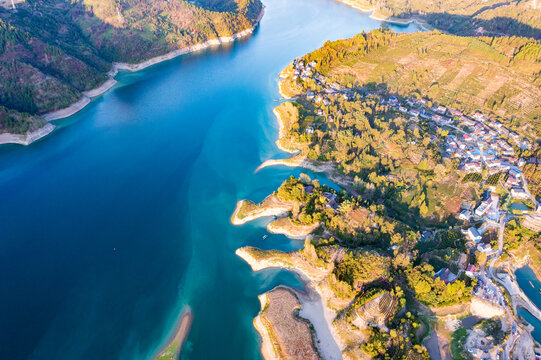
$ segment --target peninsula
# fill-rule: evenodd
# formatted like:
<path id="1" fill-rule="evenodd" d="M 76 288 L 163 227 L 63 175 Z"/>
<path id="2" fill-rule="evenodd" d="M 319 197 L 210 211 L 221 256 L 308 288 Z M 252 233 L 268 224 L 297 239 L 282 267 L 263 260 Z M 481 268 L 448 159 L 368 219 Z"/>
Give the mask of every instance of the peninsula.
<path id="1" fill-rule="evenodd" d="M 278 147 L 292 154 L 291 159 L 266 161 L 261 167 L 275 165 L 298 166 L 326 174 L 344 189 L 338 192 L 304 175 L 289 178 L 260 205 L 244 200 L 238 203 L 232 222 L 237 225 L 261 217 L 273 217 L 267 229 L 296 238 L 306 238 L 304 249 L 288 253 L 247 247 L 236 251 L 256 271 L 270 267 L 282 267 L 298 273 L 305 280 L 308 291 L 316 292 L 323 306 L 320 315 L 328 324 L 315 337 L 334 343 L 343 358 L 393 358 L 422 359 L 442 354 L 466 358 L 472 351 L 523 359 L 535 356 L 531 328 L 516 312 L 520 306 L 541 318 L 541 311 L 518 291 L 512 270 L 523 263 L 526 248 L 538 260 L 541 216 L 538 170 L 541 108 L 536 99 L 541 97 L 538 83 L 540 42 L 525 38 L 465 38 L 436 32 L 404 34 L 378 30 L 326 44 L 320 49 L 294 60 L 280 75 L 279 93 L 288 100 L 273 110 L 279 123 Z M 455 320 L 473 314 L 476 320 L 472 322 Z M 490 334 L 492 341 L 478 342 Z"/>
<path id="2" fill-rule="evenodd" d="M 175 332 L 172 337 L 166 345 L 160 350 L 158 355 L 154 357 L 154 360 L 178 360 L 181 352 L 182 347 L 189 333 L 191 325 L 193 321 L 193 313 L 190 307 L 188 306 L 183 309 L 179 318 L 180 320 L 177 328 Z"/>

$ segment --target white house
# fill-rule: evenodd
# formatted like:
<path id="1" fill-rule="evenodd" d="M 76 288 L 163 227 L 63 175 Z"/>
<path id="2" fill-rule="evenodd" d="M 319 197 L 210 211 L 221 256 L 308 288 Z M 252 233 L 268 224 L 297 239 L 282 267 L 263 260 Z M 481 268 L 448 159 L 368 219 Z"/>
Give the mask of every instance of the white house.
<path id="1" fill-rule="evenodd" d="M 477 241 L 477 242 L 481 240 L 481 236 L 478 231 L 474 227 L 470 227 L 467 231 L 467 234 L 470 240 L 473 241 Z"/>
<path id="2" fill-rule="evenodd" d="M 466 221 L 470 219 L 471 215 L 472 214 L 470 210 L 462 210 L 459 215 L 459 219 L 462 220 Z"/>
<path id="3" fill-rule="evenodd" d="M 523 188 L 519 187 L 513 187 L 511 190 L 511 196 L 516 198 L 525 199 L 529 197 L 525 190 Z"/>
<path id="4" fill-rule="evenodd" d="M 478 251 L 488 253 L 492 251 L 492 248 L 490 244 L 486 243 L 480 243 L 482 244 L 478 244 L 477 249 Z"/>

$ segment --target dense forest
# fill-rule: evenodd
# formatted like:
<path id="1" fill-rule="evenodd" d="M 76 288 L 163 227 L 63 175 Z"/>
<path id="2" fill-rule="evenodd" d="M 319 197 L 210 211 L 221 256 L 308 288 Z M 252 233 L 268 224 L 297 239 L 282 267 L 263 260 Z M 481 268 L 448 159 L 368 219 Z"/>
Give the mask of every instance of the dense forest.
<path id="1" fill-rule="evenodd" d="M 365 9 L 374 9 L 379 17 L 394 17 L 400 19 L 407 19 L 414 17 L 435 28 L 454 34 L 471 36 L 484 34 L 496 36 L 507 35 L 516 35 L 541 39 L 541 7 L 535 0 L 523 1 L 494 0 L 476 1 L 455 0 L 445 1 L 406 0 L 353 0 L 349 2 Z"/>
<path id="2" fill-rule="evenodd" d="M 362 353 L 378 359 L 429 359 L 426 349 L 422 344 L 423 335 L 417 331 L 428 320 L 418 317 L 427 307 L 433 310 L 468 303 L 477 280 L 469 278 L 462 273 L 455 281 L 447 282 L 436 276 L 436 271 L 446 267 L 457 273 L 458 271 L 459 255 L 464 253 L 473 260 L 479 257 L 475 250 L 467 250 L 461 231 L 445 230 L 428 242 L 419 241 L 421 235 L 407 224 L 388 216 L 388 207 L 371 204 L 360 196 L 354 196 L 344 190 L 338 191 L 309 178 L 305 173 L 298 178 L 290 177 L 272 195 L 280 200 L 294 203 L 292 210 L 287 216 L 293 224 L 319 223 L 321 227 L 313 232 L 305 241 L 304 249 L 290 253 L 252 249 L 250 253 L 260 259 L 278 257 L 284 264 L 299 263 L 299 257 L 318 268 L 329 270 L 324 282 L 334 296 L 329 299 L 330 306 L 338 311 L 332 325 L 348 340 L 347 354 L 358 354 Z M 360 330 L 364 335 L 361 343 L 356 340 Z M 377 328 L 372 322 L 380 322 Z"/>
<path id="3" fill-rule="evenodd" d="M 366 205 L 381 203 L 383 198 L 392 216 L 403 219 L 409 219 L 411 224 L 420 224 L 426 221 L 439 223 L 447 220 L 453 222 L 453 200 L 465 191 L 469 185 L 460 183 L 456 171 L 456 163 L 444 162 L 438 147 L 445 140 L 446 134 L 437 131 L 424 123 L 412 125 L 399 113 L 387 105 L 381 104 L 379 97 L 370 96 L 347 101 L 338 97 L 328 106 L 314 107 L 308 103 L 299 104 L 285 103 L 278 108 L 294 108 L 297 112 L 296 120 L 287 128 L 288 134 L 287 141 L 302 149 L 308 158 L 320 162 L 331 162 L 336 164 L 338 171 L 353 179 L 352 190 L 361 195 Z M 346 233 L 351 233 L 354 229 L 336 221 L 328 225 L 347 239 Z M 314 129 L 312 135 L 306 132 L 307 128 Z M 371 237 L 370 233 L 361 232 L 362 236 Z M 316 114 L 322 108 L 322 116 Z"/>
<path id="4" fill-rule="evenodd" d="M 67 2 L 56 0 L 35 1 L 30 0 L 17 5 L 17 11 L 0 8 L 0 105 L 14 111 L 33 115 L 37 115 L 63 108 L 78 100 L 82 96 L 82 92 L 96 87 L 105 81 L 112 62 L 125 62 L 134 63 L 178 49 L 222 36 L 230 36 L 235 33 L 253 27 L 263 6 L 259 0 L 201 1 L 193 4 L 186 1 L 152 1 L 130 0 L 119 1 L 99 0 L 86 0 Z M 11 120 L 0 125 L 6 132 L 24 116 L 15 116 L 15 112 L 10 111 L 3 121 Z"/>

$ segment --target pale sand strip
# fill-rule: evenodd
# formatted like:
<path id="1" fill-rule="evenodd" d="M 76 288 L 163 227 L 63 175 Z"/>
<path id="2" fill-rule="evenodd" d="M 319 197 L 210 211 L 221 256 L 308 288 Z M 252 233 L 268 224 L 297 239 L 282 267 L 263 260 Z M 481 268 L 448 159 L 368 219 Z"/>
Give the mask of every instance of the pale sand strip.
<path id="1" fill-rule="evenodd" d="M 263 309 L 265 309 L 268 303 L 268 298 L 266 292 L 258 297 L 261 305 L 261 309 L 258 315 L 253 321 L 253 324 L 256 330 L 260 334 L 262 341 L 261 346 L 261 350 L 262 356 L 264 360 L 271 360 L 280 359 L 272 343 L 270 334 L 266 326 L 262 323 L 261 316 Z"/>
<path id="2" fill-rule="evenodd" d="M 232 36 L 209 40 L 201 44 L 194 45 L 187 48 L 175 50 L 166 54 L 152 58 L 137 64 L 121 63 L 113 63 L 112 69 L 108 72 L 109 78 L 105 83 L 94 89 L 84 92 L 82 97 L 79 101 L 64 109 L 48 113 L 42 116 L 47 121 L 52 121 L 68 117 L 83 109 L 90 102 L 90 98 L 96 97 L 103 94 L 111 88 L 117 83 L 114 78 L 117 74 L 119 70 L 122 70 L 134 72 L 139 71 L 156 64 L 184 55 L 205 49 L 212 46 L 217 46 L 221 44 L 228 43 L 252 34 L 259 23 L 264 13 L 263 9 L 258 18 L 256 23 L 253 27 L 237 33 Z"/>
<path id="3" fill-rule="evenodd" d="M 345 349 L 345 344 L 343 343 L 333 327 L 333 321 L 336 316 L 336 312 L 332 309 L 325 305 L 329 302 L 329 295 L 322 291 L 315 280 L 313 280 L 302 270 L 298 268 L 279 265 L 271 261 L 265 260 L 257 260 L 248 252 L 245 249 L 241 248 L 236 250 L 235 254 L 240 257 L 248 263 L 253 271 L 258 271 L 268 268 L 276 267 L 283 268 L 296 273 L 304 284 L 307 293 L 292 289 L 298 296 L 301 307 L 299 315 L 310 321 L 314 328 L 316 336 L 316 345 L 320 354 L 324 360 L 335 360 L 342 359 L 342 354 L 341 349 Z"/>
<path id="4" fill-rule="evenodd" d="M 0 144 L 7 144 L 11 143 L 13 144 L 28 145 L 33 142 L 47 135 L 52 132 L 55 128 L 55 126 L 51 124 L 46 124 L 45 126 L 33 132 L 28 133 L 23 135 L 19 134 L 15 134 L 5 133 L 0 134 Z"/>
<path id="5" fill-rule="evenodd" d="M 177 330 L 173 336 L 168 342 L 159 352 L 154 358 L 158 358 L 174 343 L 178 343 L 178 348 L 173 350 L 179 355 L 186 339 L 190 331 L 191 326 L 193 321 L 193 312 L 190 306 L 186 305 L 182 311 L 180 317 L 180 321 Z"/>
<path id="6" fill-rule="evenodd" d="M 136 64 L 120 63 L 113 63 L 112 69 L 108 73 L 109 79 L 98 87 L 84 92 L 82 97 L 75 103 L 66 108 L 43 114 L 42 118 L 48 122 L 68 117 L 78 112 L 90 103 L 91 99 L 101 95 L 113 87 L 117 82 L 114 78 L 117 74 L 119 70 L 125 70 L 135 72 L 164 61 L 166 61 L 182 55 L 202 50 L 206 48 L 232 42 L 236 40 L 251 35 L 256 28 L 264 15 L 264 7 L 260 13 L 254 26 L 250 28 L 234 34 L 229 37 L 221 37 L 217 39 L 213 39 L 187 48 L 175 50 L 167 54 L 149 59 L 149 60 Z M 28 145 L 32 142 L 50 133 L 54 127 L 44 127 L 36 131 L 45 134 L 37 137 L 31 134 L 21 135 L 6 133 L 0 134 L 0 144 L 13 143 Z M 31 139 L 29 143 L 27 139 Z"/>
<path id="7" fill-rule="evenodd" d="M 49 122 L 55 120 L 68 117 L 76 113 L 81 110 L 90 103 L 91 99 L 87 96 L 83 96 L 80 100 L 66 108 L 52 112 L 42 115 L 43 119 Z"/>
<path id="8" fill-rule="evenodd" d="M 93 89 L 82 93 L 87 97 L 92 98 L 96 97 L 104 93 L 113 87 L 117 82 L 116 80 L 111 77 L 109 79 L 100 86 L 94 89 Z"/>
<path id="9" fill-rule="evenodd" d="M 346 5 L 358 10 L 362 12 L 370 13 L 370 18 L 376 20 L 398 25 L 406 26 L 410 24 L 410 23 L 414 23 L 419 26 L 422 30 L 427 31 L 433 31 L 434 28 L 415 16 L 408 18 L 398 18 L 390 16 L 386 16 L 381 14 L 377 12 L 377 6 L 370 6 L 364 7 L 356 2 L 355 0 L 336 0 L 343 3 Z"/>

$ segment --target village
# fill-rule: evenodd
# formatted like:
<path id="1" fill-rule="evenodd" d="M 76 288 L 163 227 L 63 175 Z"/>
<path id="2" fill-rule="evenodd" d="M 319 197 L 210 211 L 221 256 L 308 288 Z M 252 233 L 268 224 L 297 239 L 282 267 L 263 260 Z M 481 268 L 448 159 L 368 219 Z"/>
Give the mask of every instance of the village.
<path id="1" fill-rule="evenodd" d="M 537 232 L 541 232 L 541 206 L 535 197 L 529 191 L 527 181 L 520 170 L 529 160 L 517 157 L 515 149 L 529 150 L 533 147 L 530 141 L 479 111 L 467 116 L 460 110 L 439 105 L 430 107 L 431 102 L 426 99 L 399 98 L 356 87 L 352 88 L 344 87 L 336 82 L 328 83 L 326 77 L 316 72 L 316 62 L 305 64 L 303 60 L 295 59 L 293 63 L 293 72 L 291 77 L 293 81 L 313 79 L 319 91 L 311 90 L 306 91 L 306 99 L 318 107 L 316 113 L 329 121 L 333 121 L 335 115 L 327 113 L 322 109 L 331 105 L 338 96 L 347 101 L 360 97 L 379 96 L 380 103 L 388 105 L 414 123 L 427 122 L 437 134 L 446 133 L 441 149 L 443 161 L 458 161 L 457 171 L 463 174 L 463 178 L 474 183 L 482 195 L 478 202 L 464 201 L 456 216 L 461 222 L 461 232 L 468 241 L 468 247 L 472 253 L 486 253 L 486 265 L 476 266 L 464 256 L 458 262 L 458 273 L 454 273 L 448 268 L 442 268 L 435 272 L 434 277 L 439 278 L 446 283 L 452 283 L 463 274 L 478 281 L 471 295 L 503 311 L 502 323 L 509 334 L 505 343 L 479 346 L 469 344 L 468 351 L 473 358 L 486 359 L 497 358 L 509 359 L 511 349 L 519 337 L 526 331 L 519 323 L 511 310 L 513 306 L 507 301 L 500 286 L 507 289 L 503 283 L 494 277 L 492 267 L 503 252 L 503 238 L 506 222 L 515 217 L 520 218 L 522 226 Z M 491 229 L 498 234 L 497 247 L 493 247 L 483 236 Z M 308 124 L 304 131 L 309 135 L 314 133 L 316 124 Z M 329 202 L 328 207 L 339 208 L 334 197 L 328 197 Z M 433 236 L 429 231 L 425 231 L 420 240 Z M 536 313 L 540 310 L 532 307 L 532 312 Z M 436 137 L 431 134 L 431 139 L 436 142 Z"/>
<path id="2" fill-rule="evenodd" d="M 506 212 L 525 216 L 524 226 L 535 231 L 541 231 L 541 206 L 528 189 L 527 182 L 520 169 L 527 161 L 522 158 L 517 158 L 513 146 L 523 149 L 532 149 L 532 144 L 525 138 L 507 128 L 500 123 L 477 111 L 472 116 L 467 116 L 460 110 L 443 106 L 428 107 L 429 101 L 425 98 L 400 100 L 395 96 L 386 97 L 383 93 L 380 97 L 380 103 L 389 105 L 394 109 L 408 117 L 411 122 L 428 121 L 438 133 L 446 132 L 442 159 L 458 159 L 460 163 L 457 170 L 469 175 L 464 178 L 479 183 L 479 189 L 487 188 L 480 203 L 464 203 L 457 217 L 464 221 L 482 222 L 481 226 L 470 228 L 467 233 L 470 240 L 479 241 L 484 231 L 491 227 L 498 227 L 500 219 Z M 323 91 L 306 91 L 306 98 L 313 103 L 328 106 L 339 94 L 345 100 L 353 100 L 357 94 L 363 97 L 378 95 L 359 88 L 347 88 L 335 82 L 328 84 L 326 77 L 315 71 L 316 63 L 312 62 L 305 65 L 303 60 L 295 59 L 293 63 L 292 81 L 312 79 Z M 314 125 L 308 125 L 304 131 L 308 134 L 314 134 Z M 324 110 L 320 107 L 317 111 L 317 116 L 324 116 Z M 334 120 L 334 114 L 327 114 L 328 121 Z M 502 191 L 506 192 L 507 196 L 503 196 Z M 506 203 L 502 203 L 505 197 Z"/>

